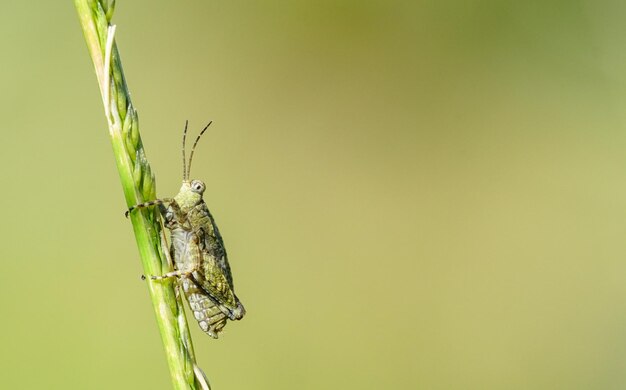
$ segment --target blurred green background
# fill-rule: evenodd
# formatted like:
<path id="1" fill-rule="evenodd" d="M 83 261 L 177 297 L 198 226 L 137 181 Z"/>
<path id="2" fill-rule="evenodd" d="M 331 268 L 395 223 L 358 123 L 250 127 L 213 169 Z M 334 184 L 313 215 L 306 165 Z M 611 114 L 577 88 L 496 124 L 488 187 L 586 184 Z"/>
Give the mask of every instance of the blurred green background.
<path id="1" fill-rule="evenodd" d="M 194 135 L 209 119 L 215 122 L 196 154 L 193 175 L 210 183 L 206 199 L 226 240 L 238 294 L 249 312 L 243 321 L 229 324 L 219 341 L 208 339 L 191 323 L 198 359 L 216 389 L 625 389 L 626 385 L 626 3 L 618 1 L 418 1 L 119 1 L 116 12 L 117 40 L 160 196 L 174 195 L 181 181 L 180 136 L 186 118 Z M 72 1 L 7 1 L 0 16 L 2 149 L 0 164 L 2 205 L 0 307 L 0 387 L 8 389 L 170 389 L 169 376 L 130 225 L 123 215 L 125 207 L 107 132 L 96 80 Z"/>

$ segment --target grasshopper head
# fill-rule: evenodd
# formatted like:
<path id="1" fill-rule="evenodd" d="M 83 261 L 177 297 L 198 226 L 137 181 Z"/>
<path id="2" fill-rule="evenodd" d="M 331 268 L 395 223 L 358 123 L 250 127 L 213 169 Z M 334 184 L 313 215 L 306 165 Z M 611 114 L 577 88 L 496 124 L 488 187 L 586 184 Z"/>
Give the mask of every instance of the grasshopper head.
<path id="1" fill-rule="evenodd" d="M 212 123 L 210 121 L 197 137 L 192 147 L 188 165 L 186 164 L 185 149 L 188 122 L 186 121 L 183 134 L 182 147 L 183 171 L 183 181 L 182 186 L 178 194 L 174 198 L 182 212 L 186 213 L 202 201 L 202 196 L 206 188 L 205 184 L 199 180 L 190 180 L 189 177 L 195 149 L 201 137 Z"/>
<path id="2" fill-rule="evenodd" d="M 177 203 L 183 212 L 188 211 L 202 201 L 202 197 L 204 192 L 206 188 L 205 184 L 199 180 L 194 180 L 190 181 L 183 181 L 181 188 L 178 194 L 174 198 Z"/>

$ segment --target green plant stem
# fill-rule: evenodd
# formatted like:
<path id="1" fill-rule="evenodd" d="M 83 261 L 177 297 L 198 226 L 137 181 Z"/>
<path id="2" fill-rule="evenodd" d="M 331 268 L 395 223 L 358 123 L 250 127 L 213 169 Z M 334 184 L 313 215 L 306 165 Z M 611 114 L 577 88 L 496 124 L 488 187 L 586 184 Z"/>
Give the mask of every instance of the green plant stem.
<path id="1" fill-rule="evenodd" d="M 145 155 L 138 129 L 138 115 L 132 104 L 124 76 L 118 51 L 114 41 L 115 26 L 109 25 L 116 1 L 74 0 L 75 5 L 94 66 L 103 101 L 109 127 L 109 132 L 126 202 L 128 206 L 156 198 L 155 180 Z M 194 374 L 194 369 L 199 370 L 195 364 L 195 358 L 187 324 L 180 299 L 176 296 L 172 283 L 151 281 L 148 277 L 147 284 L 167 358 L 173 384 L 176 389 L 195 389 L 201 387 Z M 131 219 L 145 275 L 158 275 L 169 270 L 168 262 L 162 260 L 164 251 L 161 245 L 161 227 L 156 211 L 144 210 L 132 213 Z"/>

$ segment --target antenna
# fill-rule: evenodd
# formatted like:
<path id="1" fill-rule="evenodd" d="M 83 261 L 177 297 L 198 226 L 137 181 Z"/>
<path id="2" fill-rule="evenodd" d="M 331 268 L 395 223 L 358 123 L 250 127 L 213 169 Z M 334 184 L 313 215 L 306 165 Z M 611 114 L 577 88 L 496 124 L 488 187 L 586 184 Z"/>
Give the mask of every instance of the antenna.
<path id="1" fill-rule="evenodd" d="M 189 179 L 190 171 L 194 152 L 197 145 L 201 137 L 209 127 L 212 123 L 212 121 L 210 121 L 206 126 L 200 133 L 196 139 L 192 147 L 192 148 L 189 161 L 187 173 L 187 179 Z"/>
<path id="2" fill-rule="evenodd" d="M 188 124 L 188 120 L 186 120 L 183 136 L 182 147 L 183 170 L 183 179 L 184 181 L 188 179 L 186 176 L 187 174 L 186 164 L 185 147 L 187 130 Z"/>

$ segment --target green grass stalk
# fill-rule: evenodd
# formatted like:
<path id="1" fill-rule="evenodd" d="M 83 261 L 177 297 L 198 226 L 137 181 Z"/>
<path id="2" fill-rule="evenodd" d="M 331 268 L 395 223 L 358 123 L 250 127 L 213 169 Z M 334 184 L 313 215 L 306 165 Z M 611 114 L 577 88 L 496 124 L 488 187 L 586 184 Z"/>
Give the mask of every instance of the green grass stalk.
<path id="1" fill-rule="evenodd" d="M 133 106 L 123 72 L 120 58 L 114 39 L 115 27 L 110 24 L 116 1 L 74 0 L 75 5 L 93 63 L 101 93 L 111 141 L 120 178 L 127 205 L 131 206 L 149 200 L 156 199 L 155 179 L 146 157 L 139 132 L 137 112 Z M 196 365 L 192 344 L 180 297 L 176 297 L 172 283 L 151 281 L 148 277 L 147 284 L 165 351 L 174 388 L 179 389 L 209 388 L 205 377 Z M 132 213 L 130 217 L 138 246 L 145 275 L 159 275 L 170 270 L 170 266 L 165 259 L 161 238 L 162 234 L 160 222 L 155 210 L 142 210 Z"/>

